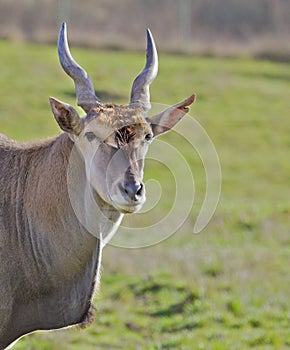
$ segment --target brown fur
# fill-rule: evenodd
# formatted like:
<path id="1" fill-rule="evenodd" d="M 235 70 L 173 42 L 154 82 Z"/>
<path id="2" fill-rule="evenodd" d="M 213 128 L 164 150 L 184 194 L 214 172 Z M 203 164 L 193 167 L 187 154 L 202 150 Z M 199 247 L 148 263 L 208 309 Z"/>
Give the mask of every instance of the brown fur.
<path id="1" fill-rule="evenodd" d="M 96 310 L 97 311 L 95 306 L 91 304 L 87 311 L 86 312 L 83 318 L 77 326 L 78 328 L 83 329 L 87 328 L 88 327 L 94 322 L 96 314 Z"/>
<path id="2" fill-rule="evenodd" d="M 145 125 L 147 124 L 144 114 L 143 109 L 126 105 L 124 106 L 120 106 L 112 104 L 107 105 L 99 105 L 92 108 L 87 117 L 87 120 L 93 119 L 97 118 L 100 124 L 109 128 L 116 130 L 121 128 L 126 125 L 130 125 L 134 124 Z"/>
<path id="3" fill-rule="evenodd" d="M 53 329 L 79 323 L 87 324 L 92 318 L 93 307 L 87 308 L 93 295 L 97 270 L 99 265 L 99 241 L 89 234 L 79 223 L 69 203 L 66 186 L 66 167 L 73 143 L 65 133 L 58 137 L 32 144 L 18 144 L 2 136 L 0 140 L 0 255 L 1 260 L 0 269 L 0 349 L 4 348 L 20 336 L 36 329 Z"/>

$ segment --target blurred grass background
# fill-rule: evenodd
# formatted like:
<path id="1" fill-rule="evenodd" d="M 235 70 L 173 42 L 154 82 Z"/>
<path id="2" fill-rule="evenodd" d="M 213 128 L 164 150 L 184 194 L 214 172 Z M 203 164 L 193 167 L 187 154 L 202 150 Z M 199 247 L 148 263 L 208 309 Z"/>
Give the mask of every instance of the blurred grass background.
<path id="1" fill-rule="evenodd" d="M 159 39 L 159 48 L 172 52 L 181 52 L 212 56 L 225 56 L 236 57 L 241 55 L 246 56 L 275 59 L 281 61 L 289 60 L 290 54 L 290 46 L 288 38 L 290 29 L 290 2 L 286 0 L 170 0 L 125 0 L 121 1 L 111 0 L 86 0 L 84 4 L 81 0 L 24 0 L 20 2 L 16 0 L 0 0 L 0 38 L 22 41 L 47 42 L 55 42 L 55 37 L 61 22 L 65 20 L 70 24 L 71 42 L 80 46 L 99 47 L 114 49 L 132 48 L 137 49 L 143 49 L 144 28 L 150 27 L 152 31 Z"/>
<path id="2" fill-rule="evenodd" d="M 236 38 L 228 41 L 244 47 L 241 57 L 231 58 L 227 46 L 223 46 L 225 53 L 216 57 L 195 55 L 191 47 L 184 56 L 160 51 L 160 69 L 158 77 L 151 87 L 152 101 L 171 105 L 195 92 L 199 97 L 190 112 L 206 130 L 216 147 L 222 166 L 222 192 L 218 208 L 208 227 L 200 235 L 193 235 L 192 230 L 198 210 L 198 203 L 181 229 L 169 239 L 154 247 L 136 250 L 120 249 L 109 246 L 104 251 L 101 291 L 96 301 L 98 315 L 94 324 L 85 331 L 65 330 L 48 333 L 38 333 L 25 337 L 14 348 L 19 350 L 56 349 L 284 349 L 290 348 L 289 325 L 289 273 L 290 251 L 289 245 L 290 189 L 289 141 L 290 123 L 290 64 L 271 61 L 273 57 L 277 60 L 279 50 L 274 49 L 268 59 L 243 54 L 247 51 L 247 40 Z M 23 40 L 16 36 L 0 41 L 1 63 L 0 86 L 0 132 L 18 140 L 29 140 L 58 134 L 59 130 L 50 111 L 48 97 L 52 95 L 75 106 L 73 84 L 60 68 L 56 52 L 56 38 L 59 18 L 54 15 L 53 19 L 38 24 L 55 45 L 27 43 L 28 38 L 37 41 L 37 23 L 31 21 L 30 38 L 20 26 Z M 95 50 L 97 43 L 93 41 L 91 49 L 72 48 L 73 55 L 86 68 L 95 84 L 97 92 L 105 102 L 127 103 L 130 90 L 130 84 L 144 64 L 144 52 Z M 202 197 L 205 183 L 197 177 L 203 172 L 200 161 L 189 146 L 173 133 L 163 136 L 185 154 L 195 174 L 197 198 Z M 144 27 L 126 23 L 119 27 L 120 17 L 112 11 L 106 28 L 98 26 L 108 36 L 112 25 L 120 31 L 114 37 L 135 33 L 139 46 L 144 47 Z M 161 169 L 146 167 L 146 178 L 157 178 L 166 189 L 168 198 L 173 197 L 175 190 Z M 69 35 L 74 43 L 74 33 L 81 42 L 89 29 L 82 33 L 83 26 L 76 17 L 70 18 Z M 161 30 L 166 31 L 161 17 L 152 29 L 157 43 L 169 50 Z M 4 10 L 16 2 L 0 0 L 1 16 Z M 275 37 L 278 32 L 264 29 L 260 37 Z M 15 19 L 24 13 L 23 4 L 10 15 Z M 286 7 L 287 1 L 264 1 L 263 3 Z M 192 3 L 202 5 L 214 15 L 210 1 Z M 79 17 L 88 18 L 81 14 L 94 5 L 88 0 L 88 5 L 81 8 Z M 43 9 L 53 9 L 53 2 L 42 2 Z M 280 47 L 288 48 L 280 29 Z M 147 1 L 157 12 L 161 3 Z M 142 12 L 146 24 L 152 20 L 146 12 Z M 25 9 L 28 15 L 37 10 L 32 6 Z M 237 11 L 237 21 L 248 17 Z M 100 0 L 97 14 L 105 13 Z M 112 3 L 118 8 L 120 2 L 108 1 L 106 9 Z M 3 27 L 7 20 L 3 19 L 0 30 L 4 37 Z M 88 20 L 88 27 L 94 30 L 93 21 Z M 46 31 L 45 23 L 51 26 L 53 32 Z M 196 41 L 191 31 L 190 42 Z M 128 0 L 123 5 L 133 4 Z M 167 33 L 170 44 L 171 33 Z"/>

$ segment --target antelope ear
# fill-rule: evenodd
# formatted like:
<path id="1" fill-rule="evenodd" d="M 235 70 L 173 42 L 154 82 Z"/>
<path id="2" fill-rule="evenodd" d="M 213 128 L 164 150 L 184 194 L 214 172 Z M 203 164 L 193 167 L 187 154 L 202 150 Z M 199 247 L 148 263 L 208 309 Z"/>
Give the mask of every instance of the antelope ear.
<path id="1" fill-rule="evenodd" d="M 49 98 L 49 99 L 51 106 L 52 111 L 58 124 L 62 130 L 69 133 L 69 134 L 78 136 L 80 134 L 83 129 L 83 121 L 79 116 L 76 110 L 71 106 L 70 105 L 63 102 L 52 97 Z"/>
<path id="2" fill-rule="evenodd" d="M 151 118 L 151 124 L 154 136 L 157 136 L 161 134 L 171 130 L 183 117 L 189 110 L 188 106 L 190 106 L 195 100 L 195 93 L 185 100 L 179 103 L 168 108 L 162 112 L 156 115 Z"/>

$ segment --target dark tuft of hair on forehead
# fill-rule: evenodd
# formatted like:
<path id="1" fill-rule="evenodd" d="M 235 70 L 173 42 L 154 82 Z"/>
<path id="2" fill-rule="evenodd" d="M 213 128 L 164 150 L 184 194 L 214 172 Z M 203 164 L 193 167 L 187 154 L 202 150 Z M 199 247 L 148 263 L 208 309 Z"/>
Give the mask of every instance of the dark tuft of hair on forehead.
<path id="1" fill-rule="evenodd" d="M 130 126 L 126 126 L 116 131 L 115 135 L 115 139 L 118 146 L 119 147 L 124 146 L 124 145 L 129 143 L 136 135 L 136 131 L 135 133 Z"/>

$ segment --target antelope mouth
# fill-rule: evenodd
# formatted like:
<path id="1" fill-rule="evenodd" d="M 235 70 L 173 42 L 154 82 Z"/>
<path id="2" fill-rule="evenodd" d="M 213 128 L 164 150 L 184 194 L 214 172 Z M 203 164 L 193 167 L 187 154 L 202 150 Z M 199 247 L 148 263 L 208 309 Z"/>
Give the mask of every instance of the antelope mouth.
<path id="1" fill-rule="evenodd" d="M 142 207 L 145 202 L 146 198 L 145 197 L 141 199 L 138 201 L 133 201 L 127 202 L 118 200 L 118 198 L 113 198 L 116 196 L 112 196 L 110 199 L 112 205 L 120 212 L 124 214 L 130 214 L 135 213 L 141 210 Z"/>
<path id="2" fill-rule="evenodd" d="M 115 208 L 119 211 L 124 214 L 130 214 L 138 212 L 141 208 L 142 206 L 142 204 L 133 206 L 123 206 L 125 205 L 119 206 L 118 204 L 114 204 Z"/>

